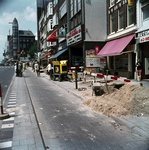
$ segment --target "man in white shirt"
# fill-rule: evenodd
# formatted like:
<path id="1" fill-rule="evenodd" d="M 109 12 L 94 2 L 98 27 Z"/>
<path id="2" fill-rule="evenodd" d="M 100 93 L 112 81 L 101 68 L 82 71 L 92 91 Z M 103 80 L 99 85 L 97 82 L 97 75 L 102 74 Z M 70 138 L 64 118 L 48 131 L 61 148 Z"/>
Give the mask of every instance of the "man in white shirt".
<path id="1" fill-rule="evenodd" d="M 52 66 L 50 62 L 48 62 L 48 66 L 47 67 L 48 73 L 50 77 L 51 80 L 52 72 Z"/>

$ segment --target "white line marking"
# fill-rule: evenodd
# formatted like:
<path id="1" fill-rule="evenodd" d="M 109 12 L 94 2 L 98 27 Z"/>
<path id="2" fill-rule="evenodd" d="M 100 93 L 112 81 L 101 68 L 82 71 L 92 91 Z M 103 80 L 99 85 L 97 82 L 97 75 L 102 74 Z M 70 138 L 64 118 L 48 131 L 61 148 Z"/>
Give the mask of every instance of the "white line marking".
<path id="1" fill-rule="evenodd" d="M 13 128 L 14 126 L 14 124 L 2 124 L 2 125 L 1 129 L 8 128 Z"/>
<path id="2" fill-rule="evenodd" d="M 8 141 L 10 142 L 6 142 L 0 143 L 0 148 L 5 148 L 12 147 L 12 141 Z"/>
<path id="3" fill-rule="evenodd" d="M 8 102 L 8 104 L 16 104 L 16 102 Z"/>
<path id="4" fill-rule="evenodd" d="M 9 99 L 9 101 L 16 101 L 16 99 Z"/>
<path id="5" fill-rule="evenodd" d="M 16 107 L 16 105 L 7 105 L 7 109 L 9 107 Z"/>

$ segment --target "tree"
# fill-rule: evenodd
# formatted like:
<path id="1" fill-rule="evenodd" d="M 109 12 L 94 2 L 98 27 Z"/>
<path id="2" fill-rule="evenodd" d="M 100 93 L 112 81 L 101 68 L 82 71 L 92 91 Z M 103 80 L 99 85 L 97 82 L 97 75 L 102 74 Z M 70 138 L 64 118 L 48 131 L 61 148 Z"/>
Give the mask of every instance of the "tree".
<path id="1" fill-rule="evenodd" d="M 35 59 L 35 53 L 37 53 L 37 41 L 34 42 L 34 43 L 27 52 L 27 54 L 31 55 L 30 56 L 30 59 Z"/>

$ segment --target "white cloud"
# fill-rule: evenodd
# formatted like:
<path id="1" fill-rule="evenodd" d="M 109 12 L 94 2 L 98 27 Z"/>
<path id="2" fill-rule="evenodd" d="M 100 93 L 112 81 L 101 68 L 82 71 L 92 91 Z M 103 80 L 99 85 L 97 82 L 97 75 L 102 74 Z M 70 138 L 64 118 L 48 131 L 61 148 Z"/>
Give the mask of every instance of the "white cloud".
<path id="1" fill-rule="evenodd" d="M 13 21 L 14 18 L 17 18 L 17 20 L 20 16 L 21 15 L 17 12 L 10 13 L 8 12 L 3 12 L 3 14 L 1 18 L 0 19 L 0 24 L 4 25 L 8 25 L 8 23 Z"/>
<path id="2" fill-rule="evenodd" d="M 36 17 L 37 18 L 35 10 L 29 6 L 24 10 L 24 18 L 29 21 L 36 21 Z"/>
<path id="3" fill-rule="evenodd" d="M 7 12 L 3 12 L 2 17 L 0 17 L 0 24 L 3 25 L 8 25 L 9 22 L 13 22 L 14 17 L 15 18 L 19 21 L 17 22 L 21 22 L 22 18 L 24 23 L 25 19 L 27 21 L 31 21 L 35 22 L 37 18 L 36 13 L 36 11 L 32 8 L 29 6 L 24 10 L 25 11 L 21 13 L 19 12 L 11 12 L 13 13 Z"/>

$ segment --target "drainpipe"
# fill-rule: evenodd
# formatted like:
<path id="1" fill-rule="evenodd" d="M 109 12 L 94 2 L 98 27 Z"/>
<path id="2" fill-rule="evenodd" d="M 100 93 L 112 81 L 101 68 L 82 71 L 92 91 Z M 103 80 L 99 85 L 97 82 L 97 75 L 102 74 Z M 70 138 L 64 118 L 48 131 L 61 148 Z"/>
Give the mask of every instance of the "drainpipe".
<path id="1" fill-rule="evenodd" d="M 85 40 L 85 2 L 86 1 L 82 0 L 82 23 L 84 26 L 82 33 L 83 37 L 82 35 L 83 41 L 83 64 L 85 70 L 86 67 L 86 58 L 85 45 L 84 38 Z"/>

